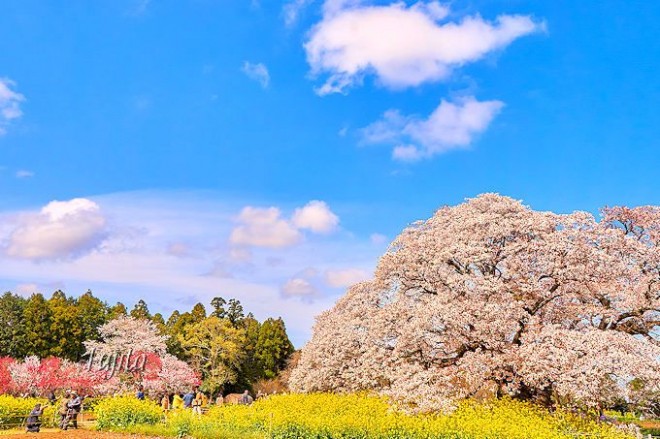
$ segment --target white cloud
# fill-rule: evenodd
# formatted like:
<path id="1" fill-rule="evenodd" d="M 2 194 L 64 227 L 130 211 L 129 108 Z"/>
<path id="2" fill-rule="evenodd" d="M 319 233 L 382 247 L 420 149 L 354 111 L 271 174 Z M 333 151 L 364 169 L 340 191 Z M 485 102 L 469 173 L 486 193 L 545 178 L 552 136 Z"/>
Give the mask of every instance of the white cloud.
<path id="1" fill-rule="evenodd" d="M 288 27 L 295 25 L 299 18 L 300 14 L 304 8 L 310 4 L 314 0 L 291 0 L 283 6 L 282 10 L 285 24 Z"/>
<path id="2" fill-rule="evenodd" d="M 465 97 L 453 102 L 442 100 L 439 106 L 425 119 L 414 116 L 404 116 L 394 109 L 385 113 L 382 119 L 363 129 L 362 133 L 365 143 L 387 143 L 395 145 L 393 152 L 393 159 L 404 161 L 413 161 L 428 157 L 458 148 L 465 148 L 473 141 L 474 137 L 484 131 L 504 105 L 501 101 L 478 101 L 473 97 Z"/>
<path id="3" fill-rule="evenodd" d="M 260 320 L 273 316 L 283 316 L 294 344 L 299 347 L 309 338 L 315 315 L 332 306 L 340 291 L 326 286 L 324 276 L 326 271 L 355 267 L 371 272 L 382 250 L 369 242 L 368 236 L 361 238 L 349 233 L 338 233 L 331 239 L 315 239 L 315 234 L 305 231 L 308 237 L 297 245 L 284 248 L 244 246 L 228 246 L 228 239 L 238 224 L 236 215 L 247 202 L 243 199 L 234 199 L 224 194 L 206 192 L 146 191 L 95 196 L 93 201 L 102 207 L 102 212 L 108 223 L 102 242 L 73 252 L 74 258 L 51 258 L 35 260 L 9 256 L 6 252 L 0 252 L 0 291 L 14 290 L 20 284 L 35 284 L 44 293 L 60 288 L 70 294 L 80 294 L 91 288 L 96 295 L 112 304 L 120 300 L 129 306 L 141 298 L 146 299 L 152 311 L 167 315 L 175 309 L 188 308 L 198 301 L 208 306 L 214 296 L 235 297 Z M 35 217 L 52 222 L 73 224 L 63 207 L 56 206 L 46 212 L 0 211 L 0 242 L 5 251 L 16 229 Z M 292 282 L 285 290 L 299 294 L 284 296 L 283 286 L 293 279 L 304 279 L 316 292 L 298 282 Z M 288 210 L 279 217 L 293 227 Z M 24 285 L 20 290 L 28 294 L 34 289 L 32 285 Z M 241 262 L 249 256 L 249 263 Z"/>
<path id="4" fill-rule="evenodd" d="M 17 119 L 23 114 L 20 108 L 20 103 L 25 101 L 25 97 L 21 94 L 11 89 L 16 86 L 15 82 L 7 78 L 0 78 L 0 136 L 5 134 L 7 127 L 12 120 Z"/>
<path id="5" fill-rule="evenodd" d="M 296 297 L 309 298 L 315 296 L 318 292 L 316 288 L 307 280 L 302 278 L 292 278 L 285 283 L 281 288 L 281 292 L 283 296 L 288 297 Z"/>
<path id="6" fill-rule="evenodd" d="M 281 248 L 291 246 L 299 242 L 302 237 L 301 233 L 289 222 L 281 217 L 281 211 L 277 208 L 273 207 L 267 208 L 257 208 L 248 206 L 242 209 L 237 221 L 242 224 L 238 226 L 232 231 L 230 238 L 230 243 L 239 246 L 249 246 L 273 248 Z"/>
<path id="7" fill-rule="evenodd" d="M 270 75 L 268 70 L 266 66 L 262 63 L 255 63 L 255 64 L 245 61 L 242 67 L 242 71 L 251 79 L 256 81 L 265 89 L 269 87 L 270 81 Z"/>
<path id="8" fill-rule="evenodd" d="M 459 22 L 445 21 L 449 12 L 447 8 L 436 1 L 420 2 L 408 7 L 404 2 L 396 2 L 389 5 L 363 5 L 360 1 L 329 0 L 325 2 L 323 18 L 312 30 L 304 47 L 313 74 L 328 74 L 327 81 L 316 91 L 321 95 L 346 91 L 348 87 L 359 84 L 366 75 L 374 74 L 383 85 L 393 88 L 403 88 L 446 79 L 454 68 L 479 60 L 491 52 L 505 47 L 517 38 L 543 29 L 544 25 L 534 21 L 530 16 L 512 15 L 501 15 L 492 23 L 478 16 L 465 17 Z"/>
<path id="9" fill-rule="evenodd" d="M 326 203 L 322 201 L 313 200 L 303 207 L 295 210 L 292 218 L 292 222 L 298 229 L 308 229 L 316 233 L 329 233 L 336 229 L 340 219 L 331 211 Z"/>
<path id="10" fill-rule="evenodd" d="M 30 178 L 34 176 L 35 175 L 34 172 L 27 170 L 18 170 L 15 174 L 16 177 L 19 178 Z"/>
<path id="11" fill-rule="evenodd" d="M 339 218 L 330 209 L 325 202 L 314 200 L 295 210 L 290 220 L 283 218 L 280 209 L 275 207 L 263 208 L 248 206 L 243 208 L 237 219 L 239 225 L 232 230 L 229 240 L 230 244 L 235 247 L 244 247 L 281 248 L 290 247 L 301 242 L 303 237 L 301 231 L 306 229 L 318 234 L 325 234 L 334 231 L 339 222 Z"/>
<path id="12" fill-rule="evenodd" d="M 330 286 L 336 288 L 345 288 L 366 280 L 370 278 L 369 274 L 363 270 L 352 268 L 347 269 L 333 270 L 327 270 L 325 273 L 325 282 Z"/>
<path id="13" fill-rule="evenodd" d="M 106 219 L 102 214 L 98 205 L 92 201 L 84 198 L 79 198 L 68 201 L 53 201 L 43 207 L 39 213 L 29 213 L 18 218 L 16 226 L 9 236 L 6 254 L 11 257 L 36 260 L 66 258 L 92 248 L 100 243 L 105 232 Z"/>

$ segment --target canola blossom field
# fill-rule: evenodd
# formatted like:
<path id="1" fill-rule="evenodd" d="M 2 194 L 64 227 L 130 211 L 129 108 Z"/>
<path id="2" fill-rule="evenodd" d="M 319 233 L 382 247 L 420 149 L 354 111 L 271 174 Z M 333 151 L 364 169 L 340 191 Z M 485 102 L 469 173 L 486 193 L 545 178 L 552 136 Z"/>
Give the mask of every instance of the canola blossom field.
<path id="1" fill-rule="evenodd" d="M 451 414 L 427 414 L 409 415 L 393 408 L 384 398 L 359 394 L 346 395 L 324 394 L 299 395 L 291 394 L 270 397 L 256 402 L 252 406 L 232 405 L 213 407 L 203 415 L 195 415 L 191 411 L 173 412 L 165 416 L 157 405 L 149 401 L 139 401 L 129 396 L 102 399 L 96 406 L 97 428 L 101 430 L 137 433 L 153 436 L 208 438 L 258 438 L 287 439 L 307 438 L 326 439 L 342 438 L 363 439 L 501 439 L 558 439 L 583 438 L 628 439 L 635 437 L 610 425 L 597 423 L 577 415 L 560 412 L 551 413 L 526 403 L 510 400 L 499 400 L 486 403 L 464 402 Z"/>

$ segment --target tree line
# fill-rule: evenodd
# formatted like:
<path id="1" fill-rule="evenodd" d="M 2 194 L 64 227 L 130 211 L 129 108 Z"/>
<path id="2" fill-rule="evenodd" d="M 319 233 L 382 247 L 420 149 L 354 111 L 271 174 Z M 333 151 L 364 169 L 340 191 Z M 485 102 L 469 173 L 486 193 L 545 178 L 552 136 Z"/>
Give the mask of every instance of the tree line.
<path id="1" fill-rule="evenodd" d="M 288 337 L 284 321 L 280 318 L 269 318 L 262 322 L 258 321 L 251 312 L 246 314 L 240 300 L 217 297 L 212 300 L 210 312 L 199 302 L 189 311 L 174 310 L 167 319 L 160 313 L 151 314 L 145 300 L 139 300 L 130 311 L 120 302 L 110 306 L 89 291 L 78 297 L 68 296 L 62 291 L 58 290 L 48 299 L 41 294 L 36 293 L 27 298 L 8 292 L 0 296 L 0 357 L 22 358 L 34 355 L 41 358 L 56 357 L 73 361 L 82 361 L 85 354 L 84 340 L 99 340 L 99 328 L 108 322 L 121 316 L 128 316 L 153 323 L 160 335 L 167 336 L 167 352 L 188 363 L 201 374 L 205 387 L 210 391 L 231 391 L 248 387 L 260 380 L 275 378 L 285 366 L 294 349 Z"/>

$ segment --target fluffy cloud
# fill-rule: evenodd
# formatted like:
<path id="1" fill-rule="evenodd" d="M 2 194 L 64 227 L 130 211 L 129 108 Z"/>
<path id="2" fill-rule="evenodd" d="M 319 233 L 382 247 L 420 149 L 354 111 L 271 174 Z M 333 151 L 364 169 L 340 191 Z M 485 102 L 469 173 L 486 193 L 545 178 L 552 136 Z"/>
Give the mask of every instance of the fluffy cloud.
<path id="1" fill-rule="evenodd" d="M 281 211 L 275 207 L 265 208 L 257 208 L 248 206 L 243 209 L 237 220 L 242 224 L 234 228 L 230 236 L 230 243 L 234 245 L 239 245 L 273 248 L 281 248 L 290 246 L 299 242 L 302 237 L 301 233 L 288 221 L 281 217 Z"/>
<path id="2" fill-rule="evenodd" d="M 285 283 L 281 288 L 281 292 L 283 296 L 288 297 L 293 297 L 310 298 L 314 296 L 318 293 L 317 289 L 307 280 L 302 278 L 292 278 Z"/>
<path id="3" fill-rule="evenodd" d="M 82 198 L 78 198 L 68 201 L 54 201 L 43 207 L 39 213 L 25 215 L 19 218 L 17 226 L 9 236 L 6 253 L 9 257 L 37 260 L 66 258 L 92 248 L 99 244 L 105 233 L 106 220 L 97 204 L 90 200 Z"/>
<path id="4" fill-rule="evenodd" d="M 333 231 L 337 226 L 339 222 L 339 218 L 331 211 L 325 202 L 314 200 L 303 207 L 295 210 L 292 218 L 292 222 L 298 229 L 308 229 L 316 233 L 328 233 Z"/>
<path id="5" fill-rule="evenodd" d="M 334 270 L 329 270 L 325 272 L 325 282 L 330 286 L 336 288 L 345 288 L 353 285 L 359 282 L 367 280 L 370 278 L 369 274 L 364 270 L 349 268 L 350 269 Z"/>
<path id="6" fill-rule="evenodd" d="M 491 52 L 503 48 L 519 37 L 535 32 L 543 28 L 543 24 L 535 22 L 530 16 L 510 15 L 501 15 L 492 23 L 478 16 L 466 17 L 459 22 L 446 22 L 449 9 L 437 2 L 420 2 L 408 7 L 404 2 L 396 2 L 389 5 L 363 5 L 361 1 L 339 0 L 329 0 L 325 2 L 323 19 L 311 31 L 309 40 L 304 44 L 308 61 L 314 74 L 328 74 L 327 81 L 316 91 L 322 95 L 344 91 L 349 87 L 360 82 L 366 74 L 373 73 L 383 85 L 395 88 L 403 88 L 446 79 L 454 68 L 480 59 Z"/>
<path id="7" fill-rule="evenodd" d="M 23 114 L 20 108 L 20 103 L 25 101 L 25 97 L 21 94 L 11 89 L 16 86 L 15 82 L 7 78 L 0 78 L 0 135 L 4 135 L 6 132 L 6 128 L 11 121 L 18 118 Z"/>
<path id="8" fill-rule="evenodd" d="M 303 236 L 301 230 L 307 229 L 314 233 L 328 233 L 333 231 L 339 223 L 339 218 L 330 209 L 325 202 L 315 200 L 307 203 L 304 207 L 295 209 L 291 220 L 283 218 L 280 209 L 273 207 L 266 208 L 244 207 L 237 219 L 240 224 L 231 231 L 229 242 L 234 246 L 246 246 L 270 248 L 281 248 L 293 246 L 301 241 Z"/>
<path id="9" fill-rule="evenodd" d="M 465 97 L 455 102 L 441 101 L 440 105 L 425 119 L 414 116 L 404 116 L 394 109 L 385 113 L 382 119 L 363 129 L 362 133 L 365 143 L 387 143 L 395 145 L 392 158 L 403 161 L 413 161 L 432 156 L 452 149 L 467 147 L 476 135 L 484 131 L 504 105 L 501 101 L 478 101 L 473 97 Z"/>
<path id="10" fill-rule="evenodd" d="M 269 72 L 267 68 L 264 64 L 260 63 L 256 63 L 254 64 L 246 61 L 243 65 L 242 70 L 249 78 L 253 80 L 258 82 L 264 89 L 268 88 L 270 81 L 270 76 Z"/>

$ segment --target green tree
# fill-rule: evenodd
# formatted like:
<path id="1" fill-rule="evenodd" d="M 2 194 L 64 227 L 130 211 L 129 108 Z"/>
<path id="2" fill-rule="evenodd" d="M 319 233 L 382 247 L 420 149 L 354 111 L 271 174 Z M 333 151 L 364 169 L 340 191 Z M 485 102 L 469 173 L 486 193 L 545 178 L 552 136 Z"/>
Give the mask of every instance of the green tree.
<path id="1" fill-rule="evenodd" d="M 204 386 L 207 391 L 216 392 L 226 385 L 235 383 L 238 379 L 241 364 L 245 357 L 244 347 L 245 343 L 245 330 L 240 327 L 234 327 L 228 320 L 215 317 L 209 317 L 201 322 L 185 326 L 183 333 L 178 335 L 181 345 L 193 367 L 200 371 L 204 380 Z"/>
<path id="2" fill-rule="evenodd" d="M 46 300 L 42 294 L 37 293 L 32 295 L 28 300 L 23 311 L 23 319 L 26 332 L 25 342 L 26 348 L 26 355 L 35 355 L 41 357 L 49 356 L 51 352 L 51 348 L 53 344 L 51 336 L 51 311 Z"/>
<path id="3" fill-rule="evenodd" d="M 119 302 L 116 303 L 116 304 L 109 309 L 108 315 L 107 319 L 108 321 L 113 320 L 121 316 L 127 316 L 128 312 L 126 307 L 123 303 Z"/>
<path id="4" fill-rule="evenodd" d="M 238 382 L 243 389 L 249 387 L 262 377 L 263 373 L 259 362 L 256 357 L 256 349 L 259 337 L 260 329 L 260 324 L 250 313 L 241 323 L 246 335 L 246 341 L 244 346 L 245 358 L 241 366 Z"/>
<path id="5" fill-rule="evenodd" d="M 255 356 L 264 378 L 274 378 L 286 365 L 288 359 L 295 350 L 287 335 L 284 321 L 280 318 L 276 319 L 268 318 L 260 327 Z"/>
<path id="6" fill-rule="evenodd" d="M 206 310 L 203 304 L 199 303 L 197 303 L 193 308 L 191 312 L 192 319 L 194 323 L 198 323 L 202 321 L 207 317 L 206 312 Z"/>
<path id="7" fill-rule="evenodd" d="M 186 352 L 183 349 L 180 342 L 179 335 L 183 333 L 186 327 L 194 323 L 191 313 L 187 312 L 180 314 L 179 311 L 174 311 L 168 320 L 167 327 L 169 337 L 166 342 L 168 354 L 169 353 L 183 360 L 187 360 Z"/>
<path id="8" fill-rule="evenodd" d="M 119 303 L 112 308 L 108 308 L 107 304 L 94 296 L 92 292 L 89 290 L 75 301 L 82 331 L 81 337 L 82 341 L 91 340 L 99 340 L 99 335 L 98 328 L 109 321 L 112 310 L 119 305 L 123 307 L 123 305 Z M 84 347 L 81 343 L 81 350 L 80 355 L 84 354 Z M 119 313 L 114 317 L 118 317 Z"/>
<path id="9" fill-rule="evenodd" d="M 161 335 L 165 335 L 168 333 L 168 329 L 165 322 L 163 317 L 161 313 L 157 313 L 152 317 L 152 321 L 155 325 L 158 330 L 158 334 Z"/>
<path id="10" fill-rule="evenodd" d="M 228 303 L 228 308 L 227 312 L 226 317 L 232 324 L 232 325 L 237 326 L 241 321 L 244 317 L 244 312 L 243 307 L 240 302 L 236 299 L 230 299 Z"/>
<path id="11" fill-rule="evenodd" d="M 224 307 L 227 303 L 225 299 L 221 297 L 214 297 L 211 302 L 213 309 L 211 316 L 217 317 L 222 319 L 226 318 L 227 311 Z"/>
<path id="12" fill-rule="evenodd" d="M 26 328 L 23 320 L 24 310 L 26 303 L 25 299 L 10 292 L 5 292 L 0 298 L 0 357 L 4 356 L 8 356 L 16 358 L 23 358 L 26 354 Z"/>
<path id="13" fill-rule="evenodd" d="M 150 313 L 147 305 L 144 300 L 140 299 L 135 305 L 131 311 L 130 316 L 136 319 L 151 320 L 152 317 Z"/>
<path id="14" fill-rule="evenodd" d="M 83 340 L 81 322 L 78 315 L 78 311 L 74 299 L 67 297 L 65 293 L 60 290 L 56 290 L 48 301 L 48 308 L 50 312 L 50 326 L 48 335 L 52 341 L 49 351 L 36 354 L 42 356 L 51 355 L 72 360 L 76 360 L 82 354 L 81 349 Z"/>

